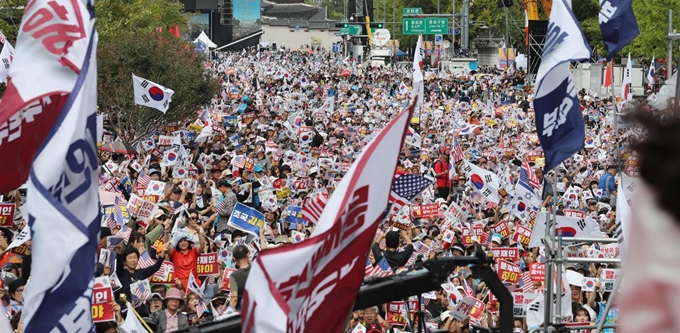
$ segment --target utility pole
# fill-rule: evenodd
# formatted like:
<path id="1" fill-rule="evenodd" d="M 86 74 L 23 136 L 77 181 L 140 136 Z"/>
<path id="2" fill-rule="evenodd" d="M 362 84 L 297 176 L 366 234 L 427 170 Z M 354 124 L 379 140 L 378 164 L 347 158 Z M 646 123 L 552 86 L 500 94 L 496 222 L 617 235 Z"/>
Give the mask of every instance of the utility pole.
<path id="1" fill-rule="evenodd" d="M 451 51 L 452 57 L 455 57 L 455 48 L 456 30 L 457 26 L 456 21 L 456 0 L 452 0 L 452 30 Z"/>
<path id="2" fill-rule="evenodd" d="M 669 9 L 668 14 L 668 33 L 667 40 L 668 38 L 667 51 L 667 79 L 671 78 L 673 71 L 672 72 L 673 64 L 673 46 L 674 34 L 673 27 L 673 13 L 672 9 Z M 679 37 L 675 37 L 676 40 Z"/>
<path id="3" fill-rule="evenodd" d="M 509 62 L 509 57 L 508 50 L 510 47 L 509 25 L 509 11 L 507 7 L 505 7 L 506 26 L 505 41 L 505 46 L 506 66 L 508 71 L 510 67 Z"/>
<path id="4" fill-rule="evenodd" d="M 469 10 L 470 0 L 463 0 L 463 8 L 461 9 L 462 13 L 461 31 L 462 35 L 461 42 L 461 47 L 465 53 L 469 52 Z"/>

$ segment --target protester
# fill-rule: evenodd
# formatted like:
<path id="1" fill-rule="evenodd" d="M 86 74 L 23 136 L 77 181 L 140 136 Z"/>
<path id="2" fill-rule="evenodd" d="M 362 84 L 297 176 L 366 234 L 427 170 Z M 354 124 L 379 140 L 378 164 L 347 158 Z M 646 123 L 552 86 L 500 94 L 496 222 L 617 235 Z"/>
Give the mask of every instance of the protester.
<path id="1" fill-rule="evenodd" d="M 101 277 L 109 277 L 117 302 L 122 294 L 141 299 L 131 307 L 153 320 L 159 333 L 238 315 L 253 257 L 267 248 L 283 247 L 309 239 L 328 199 L 368 142 L 410 102 L 411 70 L 389 65 L 378 69 L 322 50 L 314 52 L 284 50 L 280 52 L 250 50 L 216 54 L 206 65 L 206 73 L 219 79 L 222 86 L 216 97 L 196 110 L 195 117 L 144 132 L 131 151 L 111 152 L 121 121 L 105 114 L 107 124 L 100 148 L 100 195 L 104 214 L 99 252 Z M 518 268 L 518 280 L 506 283 L 512 292 L 535 297 L 545 292 L 542 278 L 532 266 L 546 261 L 543 245 L 529 244 L 534 230 L 554 207 L 562 219 L 581 214 L 593 231 L 620 236 L 618 196 L 631 197 L 635 182 L 637 157 L 629 146 L 642 133 L 634 126 L 614 129 L 614 109 L 631 103 L 583 90 L 579 96 L 586 125 L 586 147 L 544 176 L 545 157 L 535 133 L 534 90 L 525 84 L 526 72 L 520 68 L 502 70 L 483 66 L 473 72 L 455 75 L 448 71 L 425 70 L 425 100 L 410 124 L 416 145 L 405 144 L 399 158 L 395 180 L 408 175 L 406 190 L 393 187 L 390 208 L 377 231 L 366 265 L 366 278 L 412 271 L 433 258 L 469 255 L 478 243 L 499 256 L 509 251 L 516 255 L 502 259 Z M 460 332 L 471 325 L 495 326 L 497 313 L 489 288 L 465 268 L 456 269 L 443 287 L 422 298 L 426 325 Z M 0 247 L 8 299 L 2 303 L 15 315 L 22 309 L 21 289 L 28 274 L 20 262 L 31 262 L 26 247 L 6 250 L 26 226 L 25 217 L 17 220 L 12 228 L 1 228 Z M 582 269 L 583 278 L 598 279 L 592 291 L 573 283 L 570 299 L 579 305 L 567 320 L 584 320 L 583 308 L 595 323 L 606 306 L 605 287 L 609 293 L 612 284 L 601 275 L 619 266 Z M 390 303 L 352 313 L 348 332 L 360 324 L 368 331 L 411 330 L 389 310 Z M 564 244 L 569 257 L 619 257 L 618 244 Z M 451 315 L 465 298 L 479 300 L 481 316 L 456 321 Z M 14 204 L 31 198 L 17 190 L 4 197 Z M 525 332 L 530 325 L 521 310 L 516 316 Z M 199 291 L 189 287 L 191 274 Z M 608 322 L 619 316 L 610 312 Z"/>

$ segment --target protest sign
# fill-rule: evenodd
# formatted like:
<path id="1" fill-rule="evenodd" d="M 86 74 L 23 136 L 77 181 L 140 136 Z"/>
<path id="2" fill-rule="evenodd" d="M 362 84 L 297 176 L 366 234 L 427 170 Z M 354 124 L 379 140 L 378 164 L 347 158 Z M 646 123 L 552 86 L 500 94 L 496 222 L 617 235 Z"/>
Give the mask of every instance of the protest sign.
<path id="1" fill-rule="evenodd" d="M 98 322 L 115 321 L 115 315 L 112 303 L 114 300 L 112 288 L 109 277 L 105 276 L 95 278 L 92 294 L 92 305 L 91 309 L 93 322 L 97 323 Z"/>
<path id="2" fill-rule="evenodd" d="M 516 264 L 503 260 L 497 260 L 497 273 L 500 279 L 505 282 L 517 283 L 521 276 L 521 270 L 518 264 Z"/>
<path id="3" fill-rule="evenodd" d="M 529 264 L 529 271 L 533 282 L 541 282 L 545 280 L 545 263 L 534 262 Z"/>
<path id="4" fill-rule="evenodd" d="M 199 276 L 209 276 L 219 274 L 219 268 L 217 258 L 217 253 L 202 253 L 197 259 L 197 272 Z"/>
<path id="5" fill-rule="evenodd" d="M 496 233 L 500 234 L 501 238 L 504 239 L 510 236 L 510 232 L 509 228 L 505 222 L 506 221 L 501 221 L 495 225 L 489 226 L 491 233 Z"/>
<path id="6" fill-rule="evenodd" d="M 155 203 L 141 199 L 141 205 L 139 209 L 137 214 L 137 218 L 136 222 L 141 226 L 146 229 L 148 227 L 148 223 L 153 219 L 154 215 L 158 208 L 158 207 Z"/>
<path id="7" fill-rule="evenodd" d="M 466 297 L 460 302 L 459 302 L 451 313 L 452 317 L 457 320 L 462 321 L 466 319 L 474 306 L 475 306 L 476 302 L 475 298 Z"/>
<path id="8" fill-rule="evenodd" d="M 405 326 L 407 322 L 406 318 L 403 317 L 407 313 L 405 301 L 396 301 L 387 303 L 386 310 L 386 316 L 385 320 L 393 325 L 401 326 Z M 418 309 L 418 302 L 414 300 L 409 300 L 408 309 L 410 314 L 408 320 L 410 323 L 413 317 L 411 314 L 416 312 Z"/>
<path id="9" fill-rule="evenodd" d="M 572 217 L 582 219 L 586 217 L 586 216 L 585 212 L 579 210 L 565 209 L 564 211 L 564 215 L 570 217 Z"/>
<path id="10" fill-rule="evenodd" d="M 302 211 L 302 207 L 300 206 L 288 206 L 286 210 L 286 222 L 298 224 L 307 224 L 307 222 L 303 217 Z"/>
<path id="11" fill-rule="evenodd" d="M 513 236 L 513 241 L 514 241 L 519 244 L 521 244 L 524 248 L 528 248 L 531 237 L 532 232 L 530 228 L 525 227 L 521 225 L 517 225 L 515 228 L 515 232 Z"/>
<path id="12" fill-rule="evenodd" d="M 149 282 L 152 284 L 174 285 L 174 264 L 170 261 L 164 261 L 161 267 L 157 273 L 153 275 L 149 278 Z"/>
<path id="13" fill-rule="evenodd" d="M 615 280 L 617 279 L 620 273 L 620 269 L 601 269 L 600 275 L 600 279 L 602 284 L 602 287 L 605 292 L 609 292 L 613 291 L 614 287 Z"/>
<path id="14" fill-rule="evenodd" d="M 9 203 L 1 203 L 0 206 L 0 227 L 12 227 L 13 225 L 13 221 L 16 207 L 15 204 Z"/>
<path id="15" fill-rule="evenodd" d="M 469 315 L 471 319 L 476 321 L 480 321 L 485 311 L 485 303 L 480 300 L 475 298 L 471 298 L 474 300 L 474 304 L 470 310 Z"/>
<path id="16" fill-rule="evenodd" d="M 228 225 L 235 228 L 251 234 L 259 238 L 260 229 L 264 223 L 264 214 L 257 210 L 237 202 L 228 221 Z"/>
<path id="17" fill-rule="evenodd" d="M 411 207 L 412 215 L 415 218 L 421 218 L 425 219 L 435 217 L 437 217 L 439 213 L 439 204 L 425 204 L 423 205 L 415 205 Z"/>
<path id="18" fill-rule="evenodd" d="M 171 146 L 173 141 L 174 141 L 174 136 L 160 135 L 158 139 L 158 146 Z"/>
<path id="19" fill-rule="evenodd" d="M 493 256 L 494 254 L 494 259 L 499 260 L 513 260 L 511 261 L 517 262 L 519 258 L 519 250 L 516 248 L 508 248 L 502 247 L 504 248 L 492 248 Z"/>
<path id="20" fill-rule="evenodd" d="M 522 318 L 526 317 L 527 311 L 527 306 L 536 299 L 540 295 L 533 293 L 513 292 L 512 294 L 514 299 L 513 306 L 513 311 L 514 317 L 518 318 Z"/>
<path id="21" fill-rule="evenodd" d="M 225 268 L 223 273 L 222 282 L 222 290 L 229 291 L 231 290 L 230 283 L 230 277 L 232 273 L 236 271 L 236 269 L 234 268 Z"/>

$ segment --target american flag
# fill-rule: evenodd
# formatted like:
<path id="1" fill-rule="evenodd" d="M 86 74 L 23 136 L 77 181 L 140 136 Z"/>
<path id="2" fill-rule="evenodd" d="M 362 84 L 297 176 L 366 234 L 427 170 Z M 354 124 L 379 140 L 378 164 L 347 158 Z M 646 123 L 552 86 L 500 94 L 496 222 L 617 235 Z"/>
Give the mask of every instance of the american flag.
<path id="1" fill-rule="evenodd" d="M 149 253 L 146 250 L 140 254 L 140 257 L 138 261 L 138 266 L 142 269 L 147 268 L 153 266 L 156 262 L 157 261 L 150 257 Z"/>
<path id="2" fill-rule="evenodd" d="M 142 169 L 139 174 L 138 179 L 137 177 L 136 187 L 143 188 L 147 188 L 150 181 L 151 181 L 151 177 Z"/>
<path id="3" fill-rule="evenodd" d="M 303 205 L 302 212 L 303 218 L 308 221 L 315 224 L 317 223 L 327 203 L 328 199 L 325 193 L 319 193 L 313 198 L 308 199 Z"/>
<path id="4" fill-rule="evenodd" d="M 117 224 L 113 215 L 114 214 L 107 214 L 106 217 L 106 223 L 109 228 L 113 231 L 117 225 Z"/>
<path id="5" fill-rule="evenodd" d="M 123 228 L 117 235 L 119 236 L 117 237 L 123 238 L 123 241 L 127 244 L 129 241 L 130 236 L 132 229 L 127 227 L 127 225 L 124 225 Z"/>
<path id="6" fill-rule="evenodd" d="M 451 152 L 451 159 L 454 163 L 464 159 L 465 157 L 461 147 L 457 139 L 457 136 L 454 136 L 453 141 L 453 146 Z"/>
<path id="7" fill-rule="evenodd" d="M 409 259 L 406 264 L 406 266 L 412 265 L 415 263 L 416 259 L 419 254 L 423 256 L 423 261 L 425 261 L 430 250 L 430 248 L 426 245 L 420 241 L 413 243 L 414 251 L 410 258 Z"/>
<path id="8" fill-rule="evenodd" d="M 207 311 L 207 305 L 205 301 L 201 298 L 200 297 L 197 306 L 196 304 L 196 309 L 197 317 L 201 318 L 200 317 Z"/>
<path id="9" fill-rule="evenodd" d="M 222 201 L 219 202 L 215 208 L 215 211 L 218 212 L 222 211 L 226 206 L 227 206 L 228 202 L 227 200 L 223 198 Z"/>
<path id="10" fill-rule="evenodd" d="M 533 188 L 539 188 L 540 184 L 540 183 L 532 168 L 530 167 L 529 162 L 525 159 L 523 159 L 520 171 L 520 181 L 525 182 L 523 183 L 527 184 Z"/>
<path id="11" fill-rule="evenodd" d="M 389 202 L 393 204 L 392 209 L 393 212 L 399 211 L 403 206 L 408 204 L 427 188 L 433 182 L 421 175 L 413 174 L 405 174 L 403 175 L 397 175 L 392 186 L 390 194 Z"/>
<path id="12" fill-rule="evenodd" d="M 385 277 L 389 276 L 394 275 L 394 273 L 388 263 L 384 255 L 379 262 L 374 266 L 369 269 L 370 261 L 367 264 L 365 272 L 365 278 L 372 277 Z"/>
<path id="13" fill-rule="evenodd" d="M 139 281 L 131 284 L 130 287 L 133 303 L 141 303 L 145 302 L 149 298 L 151 293 L 149 284 L 147 279 L 142 281 Z"/>
<path id="14" fill-rule="evenodd" d="M 10 320 L 12 316 L 12 312 L 10 307 L 5 304 L 3 300 L 0 300 L 0 314 L 3 314 L 6 315 Z"/>
<path id="15" fill-rule="evenodd" d="M 475 297 L 474 292 L 470 286 L 468 284 L 465 278 L 462 279 L 463 289 L 467 297 Z"/>
<path id="16" fill-rule="evenodd" d="M 522 287 L 522 292 L 527 293 L 529 293 L 533 291 L 533 282 L 531 278 L 531 276 L 529 272 L 524 272 L 520 281 L 521 289 Z"/>

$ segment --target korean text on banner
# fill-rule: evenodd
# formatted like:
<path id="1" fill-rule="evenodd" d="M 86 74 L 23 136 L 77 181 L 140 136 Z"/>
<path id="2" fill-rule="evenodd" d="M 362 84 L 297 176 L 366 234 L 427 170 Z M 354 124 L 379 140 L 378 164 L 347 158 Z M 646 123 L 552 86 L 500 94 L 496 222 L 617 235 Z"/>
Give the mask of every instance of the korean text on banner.
<path id="1" fill-rule="evenodd" d="M 247 206 L 241 203 L 237 203 L 234 208 L 228 222 L 228 225 L 235 228 L 251 234 L 259 238 L 260 229 L 263 225 L 265 219 L 264 214 L 256 209 Z"/>
<path id="2" fill-rule="evenodd" d="M 307 224 L 307 219 L 306 221 L 303 217 L 302 210 L 302 206 L 288 206 L 286 210 L 286 222 L 300 224 Z"/>
<path id="3" fill-rule="evenodd" d="M 197 272 L 199 276 L 209 276 L 219 274 L 219 268 L 217 258 L 217 253 L 202 253 L 197 259 Z"/>
<path id="4" fill-rule="evenodd" d="M 0 227 L 9 227 L 13 226 L 13 221 L 16 207 L 15 204 L 9 203 L 3 203 L 1 204 L 0 205 Z"/>
<path id="5" fill-rule="evenodd" d="M 113 293 L 109 277 L 103 276 L 95 279 L 93 291 L 92 308 L 91 313 L 92 311 L 93 322 L 103 322 L 116 320 L 112 304 L 114 300 Z"/>
<path id="6" fill-rule="evenodd" d="M 31 274 L 40 278 L 31 280 L 24 293 L 23 322 L 26 333 L 51 332 L 89 332 L 92 328 L 92 301 L 94 276 L 100 221 L 98 185 L 97 130 L 96 118 L 97 100 L 97 35 L 95 30 L 93 4 L 86 1 L 38 0 L 27 5 L 18 39 L 14 63 L 10 70 L 11 80 L 0 108 L 0 125 L 6 120 L 10 109 L 19 110 L 26 106 L 24 100 L 33 101 L 39 95 L 43 104 L 46 100 L 56 101 L 56 105 L 29 119 L 24 111 L 23 118 L 28 122 L 43 117 L 53 119 L 51 123 L 40 121 L 40 128 L 21 128 L 23 132 L 38 136 L 45 130 L 49 131 L 42 139 L 32 164 L 27 190 L 32 196 L 26 203 L 28 224 L 31 228 L 32 248 Z M 40 39 L 41 31 L 56 29 L 56 34 Z M 17 179 L 14 173 L 5 172 L 3 179 Z M 40 84 L 36 85 L 34 73 L 41 73 Z M 15 151 L 25 151 L 31 148 L 27 142 L 27 146 Z M 53 244 L 61 244 L 59 251 L 55 251 Z M 50 14 L 50 20 L 37 20 Z M 65 99 L 52 95 L 65 93 Z"/>
<path id="7" fill-rule="evenodd" d="M 364 278 L 366 255 L 374 238 L 374 232 L 384 213 L 389 197 L 394 174 L 408 124 L 412 116 L 415 103 L 413 103 L 395 118 L 371 140 L 338 185 L 334 194 L 329 200 L 311 237 L 303 242 L 264 251 L 258 256 L 252 266 L 245 289 L 242 312 L 242 333 L 257 331 L 272 333 L 295 332 L 303 333 L 325 331 L 339 332 L 345 328 L 345 316 L 313 316 L 317 310 L 329 313 L 350 313 Z"/>

